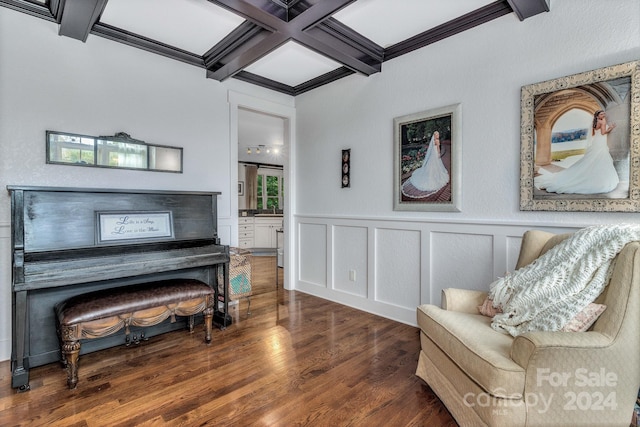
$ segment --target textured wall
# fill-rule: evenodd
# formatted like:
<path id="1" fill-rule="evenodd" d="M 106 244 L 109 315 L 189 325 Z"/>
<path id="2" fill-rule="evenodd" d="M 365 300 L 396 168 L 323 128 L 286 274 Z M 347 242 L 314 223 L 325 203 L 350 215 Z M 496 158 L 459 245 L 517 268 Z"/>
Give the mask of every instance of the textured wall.
<path id="1" fill-rule="evenodd" d="M 353 75 L 318 90 L 296 97 L 298 128 L 298 214 L 402 218 L 496 220 L 539 222 L 596 222 L 636 220 L 637 215 L 564 214 L 519 212 L 520 90 L 522 86 L 619 63 L 640 59 L 640 2 L 633 0 L 601 2 L 593 0 L 551 1 L 551 12 L 540 14 L 521 22 L 511 14 L 382 64 L 382 72 L 368 77 Z M 393 211 L 393 118 L 458 103 L 462 106 L 462 213 L 410 213 Z M 339 183 L 340 149 L 351 148 L 351 189 L 341 189 Z"/>
<path id="2" fill-rule="evenodd" d="M 206 78 L 204 70 L 95 36 L 90 35 L 86 43 L 57 35 L 58 25 L 0 6 L 0 321 L 0 361 L 10 357 L 11 272 L 10 268 L 10 201 L 5 185 L 59 186 L 219 191 L 220 236 L 225 244 L 237 239 L 236 211 L 231 208 L 237 206 L 236 165 L 230 159 L 237 159 L 237 147 L 230 144 L 230 123 L 229 90 L 238 91 L 275 102 L 292 105 L 293 98 L 233 80 L 222 83 Z M 122 131 L 129 133 L 132 137 L 156 144 L 184 147 L 184 173 L 180 174 L 49 165 L 45 161 L 45 130 L 52 130 L 91 135 L 110 135 Z"/>
<path id="3" fill-rule="evenodd" d="M 368 77 L 354 75 L 297 97 L 297 222 L 305 229 L 319 224 L 327 228 L 327 237 L 313 242 L 321 236 L 300 234 L 298 289 L 409 323 L 415 323 L 415 306 L 421 303 L 440 303 L 440 290 L 448 286 L 486 289 L 491 281 L 515 265 L 522 231 L 534 227 L 560 232 L 580 225 L 640 220 L 637 214 L 519 212 L 520 94 L 521 86 L 621 63 L 640 59 L 640 3 L 636 0 L 597 1 L 593 0 L 551 1 L 551 11 L 520 22 L 515 15 L 509 15 L 384 63 L 381 73 Z M 393 212 L 393 118 L 459 103 L 462 107 L 462 193 L 461 212 Z M 351 189 L 340 188 L 340 152 L 351 148 Z M 345 280 L 350 269 L 357 269 L 358 279 L 365 273 L 366 284 Z M 348 252 L 341 245 L 341 234 L 350 240 Z M 316 278 L 313 272 L 327 272 Z"/>

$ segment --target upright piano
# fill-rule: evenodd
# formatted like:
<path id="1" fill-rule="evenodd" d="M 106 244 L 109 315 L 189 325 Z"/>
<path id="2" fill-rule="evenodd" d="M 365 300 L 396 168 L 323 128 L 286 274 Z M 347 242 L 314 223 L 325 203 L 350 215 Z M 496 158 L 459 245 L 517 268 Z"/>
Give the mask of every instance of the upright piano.
<path id="1" fill-rule="evenodd" d="M 229 247 L 220 244 L 217 228 L 217 198 L 220 192 L 193 192 L 8 186 L 12 207 L 12 380 L 12 387 L 22 390 L 29 390 L 29 368 L 58 361 L 60 356 L 53 308 L 55 304 L 72 296 L 96 290 L 174 278 L 194 278 L 212 286 L 216 293 L 216 302 L 220 301 L 222 316 L 226 327 L 228 302 L 224 290 L 228 289 Z M 115 335 L 87 341 L 82 347 L 82 354 L 123 344 L 125 336 Z M 187 326 L 185 318 L 173 323 L 168 320 L 144 331 L 148 337 Z"/>

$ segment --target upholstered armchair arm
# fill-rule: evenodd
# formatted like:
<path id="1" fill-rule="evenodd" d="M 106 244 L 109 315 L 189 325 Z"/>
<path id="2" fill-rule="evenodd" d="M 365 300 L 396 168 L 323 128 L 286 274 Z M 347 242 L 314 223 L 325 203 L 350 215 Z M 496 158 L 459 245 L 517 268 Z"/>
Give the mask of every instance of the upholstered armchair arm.
<path id="1" fill-rule="evenodd" d="M 561 360 L 573 365 L 586 364 L 598 364 L 599 360 L 594 355 L 594 350 L 605 349 L 612 343 L 610 338 L 598 332 L 590 331 L 586 332 L 530 332 L 516 337 L 512 343 L 511 352 L 512 359 L 526 370 L 534 365 L 540 367 L 550 367 L 557 366 Z M 601 360 L 600 365 L 607 365 L 606 360 Z"/>
<path id="2" fill-rule="evenodd" d="M 449 311 L 453 311 L 477 314 L 479 313 L 478 308 L 484 301 L 488 293 L 484 291 L 452 288 L 447 288 L 442 290 L 441 303 L 442 308 Z"/>
<path id="3" fill-rule="evenodd" d="M 637 386 L 637 377 L 628 379 L 625 373 L 632 359 L 618 348 L 615 340 L 608 335 L 593 331 L 586 332 L 541 332 L 527 333 L 514 339 L 511 349 L 511 356 L 514 361 L 525 369 L 525 379 L 524 396 L 530 408 L 527 412 L 528 425 L 548 425 L 549 420 L 555 420 L 554 425 L 612 425 L 620 426 L 628 424 L 628 415 L 621 413 L 620 408 L 632 408 Z"/>

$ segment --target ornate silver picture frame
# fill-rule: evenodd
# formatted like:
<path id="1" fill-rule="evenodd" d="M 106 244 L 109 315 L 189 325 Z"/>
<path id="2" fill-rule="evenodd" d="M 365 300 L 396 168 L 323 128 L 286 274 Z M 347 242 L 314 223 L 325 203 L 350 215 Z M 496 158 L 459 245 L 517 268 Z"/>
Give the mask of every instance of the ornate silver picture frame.
<path id="1" fill-rule="evenodd" d="M 625 63 L 525 86 L 521 89 L 521 115 L 520 210 L 528 211 L 640 212 L 640 60 Z"/>

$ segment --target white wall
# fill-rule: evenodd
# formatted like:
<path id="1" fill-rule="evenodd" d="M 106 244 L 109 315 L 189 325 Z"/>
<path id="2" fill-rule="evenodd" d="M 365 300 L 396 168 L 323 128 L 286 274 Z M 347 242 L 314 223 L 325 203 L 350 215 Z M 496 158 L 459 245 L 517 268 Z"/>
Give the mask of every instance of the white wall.
<path id="1" fill-rule="evenodd" d="M 580 225 L 640 220 L 638 214 L 519 212 L 520 90 L 522 86 L 640 58 L 640 3 L 636 0 L 597 1 L 593 0 L 551 1 L 552 10 L 521 22 L 512 14 L 382 64 L 382 72 L 367 78 L 355 75 L 297 97 L 297 207 L 296 228 L 299 233 L 297 288 L 314 294 L 415 324 L 415 305 L 421 302 L 439 303 L 439 289 L 450 286 L 485 289 L 495 276 L 514 266 L 521 231 L 533 227 L 561 231 Z M 393 212 L 393 118 L 458 103 L 462 104 L 462 211 L 458 213 L 434 212 Z M 351 188 L 340 188 L 340 153 L 351 147 Z M 357 269 L 356 282 L 348 280 L 348 270 Z"/>
<path id="2" fill-rule="evenodd" d="M 224 243 L 237 242 L 237 211 L 231 208 L 237 206 L 236 165 L 229 160 L 237 157 L 237 146 L 230 147 L 230 116 L 229 91 L 247 94 L 291 107 L 294 98 L 232 80 L 222 83 L 205 78 L 205 70 L 91 35 L 85 43 L 57 35 L 57 25 L 0 6 L 0 187 L 19 185 L 163 189 L 167 190 L 220 191 L 219 206 L 220 234 Z M 156 144 L 184 147 L 184 173 L 180 174 L 50 165 L 45 164 L 45 130 L 53 130 L 92 135 L 112 135 L 120 130 L 129 133 L 132 137 Z M 10 237 L 10 202 L 7 191 L 0 192 L 0 361 L 10 357 L 11 272 Z"/>
<path id="3" fill-rule="evenodd" d="M 531 226 L 560 232 L 584 224 L 637 220 L 635 214 L 518 212 L 519 112 L 520 86 L 640 58 L 640 3 L 636 1 L 552 0 L 552 12 L 519 22 L 513 14 L 383 64 L 383 72 L 370 77 L 352 76 L 307 93 L 294 99 L 230 79 L 222 83 L 206 79 L 203 70 L 91 35 L 86 43 L 58 36 L 56 25 L 0 6 L 0 187 L 8 184 L 222 191 L 219 217 L 225 242 L 231 242 L 237 226 L 235 209 L 237 148 L 229 143 L 237 140 L 237 105 L 273 113 L 289 119 L 297 134 L 291 136 L 290 159 L 284 170 L 295 177 L 287 191 L 293 206 L 287 206 L 285 220 L 295 280 L 285 280 L 289 286 L 409 323 L 415 323 L 415 305 L 421 302 L 439 302 L 439 290 L 447 286 L 480 287 L 515 264 L 521 233 Z M 393 117 L 462 102 L 463 138 L 463 198 L 461 213 L 416 213 L 392 211 Z M 44 132 L 48 129 L 90 134 L 111 134 L 123 130 L 136 138 L 159 144 L 184 146 L 185 173 L 180 175 L 134 171 L 106 170 L 45 165 Z M 10 213 L 7 192 L 0 194 L 0 360 L 10 358 Z M 352 188 L 340 189 L 340 156 L 342 148 L 352 148 Z M 246 103 L 240 92 L 269 102 Z M 349 280 L 349 270 L 356 271 L 355 280 Z"/>

